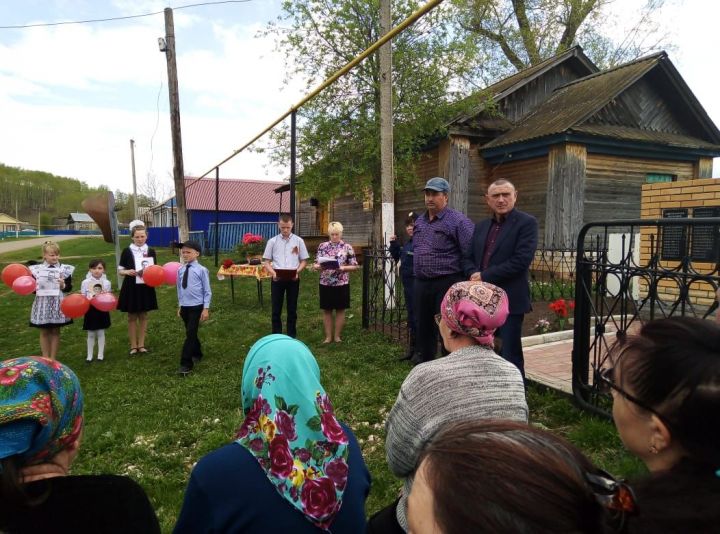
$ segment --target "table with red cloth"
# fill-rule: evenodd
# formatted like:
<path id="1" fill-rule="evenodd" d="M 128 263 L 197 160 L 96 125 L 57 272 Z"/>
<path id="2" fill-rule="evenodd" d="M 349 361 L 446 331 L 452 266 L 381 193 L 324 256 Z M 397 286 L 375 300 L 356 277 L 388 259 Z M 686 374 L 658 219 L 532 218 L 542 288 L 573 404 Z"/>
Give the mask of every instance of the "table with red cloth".
<path id="1" fill-rule="evenodd" d="M 264 304 L 263 297 L 263 292 L 262 281 L 271 278 L 270 274 L 264 269 L 263 265 L 238 264 L 234 264 L 228 267 L 221 266 L 217 273 L 218 280 L 223 280 L 228 276 L 230 280 L 231 293 L 233 304 L 235 300 L 234 287 L 234 280 L 236 277 L 241 278 L 252 278 L 256 279 L 258 300 L 262 308 Z"/>

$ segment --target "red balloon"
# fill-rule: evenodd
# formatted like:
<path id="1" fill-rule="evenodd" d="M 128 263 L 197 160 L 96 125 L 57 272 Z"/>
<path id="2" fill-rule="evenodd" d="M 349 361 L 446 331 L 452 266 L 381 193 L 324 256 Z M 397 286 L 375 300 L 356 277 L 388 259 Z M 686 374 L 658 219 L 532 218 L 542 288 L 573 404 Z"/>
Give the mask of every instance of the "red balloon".
<path id="1" fill-rule="evenodd" d="M 108 312 L 116 309 L 118 301 L 116 297 L 111 293 L 108 292 L 104 293 L 100 293 L 90 300 L 90 304 L 98 310 Z"/>
<path id="2" fill-rule="evenodd" d="M 164 272 L 164 282 L 169 285 L 175 285 L 177 281 L 178 271 L 181 268 L 182 264 L 176 261 L 172 261 L 164 264 L 162 268 Z"/>
<path id="3" fill-rule="evenodd" d="M 90 303 L 88 299 L 80 294 L 76 293 L 66 296 L 63 300 L 60 307 L 63 314 L 67 317 L 73 319 L 81 317 L 85 315 L 89 309 Z"/>
<path id="4" fill-rule="evenodd" d="M 35 278 L 29 275 L 23 275 L 25 276 L 20 276 L 15 279 L 12 284 L 12 288 L 14 292 L 20 295 L 27 295 L 35 291 L 36 287 L 36 282 Z"/>
<path id="5" fill-rule="evenodd" d="M 27 266 L 17 263 L 13 263 L 6 266 L 2 271 L 1 276 L 3 281 L 8 287 L 12 287 L 14 282 L 18 277 L 25 276 L 30 276 L 31 272 Z"/>
<path id="6" fill-rule="evenodd" d="M 160 285 L 164 282 L 165 278 L 165 274 L 163 268 L 158 265 L 150 265 L 143 270 L 142 277 L 145 283 L 146 284 L 151 287 L 155 287 Z"/>

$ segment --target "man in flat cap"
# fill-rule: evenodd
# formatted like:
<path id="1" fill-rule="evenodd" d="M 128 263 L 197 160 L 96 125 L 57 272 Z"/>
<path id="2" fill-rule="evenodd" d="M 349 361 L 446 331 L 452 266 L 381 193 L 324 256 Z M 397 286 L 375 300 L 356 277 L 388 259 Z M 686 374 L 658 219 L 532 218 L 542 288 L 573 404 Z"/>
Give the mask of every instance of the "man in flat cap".
<path id="1" fill-rule="evenodd" d="M 414 229 L 415 314 L 417 327 L 416 354 L 411 360 L 415 365 L 434 359 L 437 349 L 438 333 L 434 318 L 439 313 L 441 300 L 451 285 L 465 279 L 461 264 L 463 251 L 471 246 L 474 225 L 464 214 L 448 207 L 448 195 L 451 186 L 445 178 L 435 177 L 428 180 L 423 190 L 427 211 L 417 218 Z"/>

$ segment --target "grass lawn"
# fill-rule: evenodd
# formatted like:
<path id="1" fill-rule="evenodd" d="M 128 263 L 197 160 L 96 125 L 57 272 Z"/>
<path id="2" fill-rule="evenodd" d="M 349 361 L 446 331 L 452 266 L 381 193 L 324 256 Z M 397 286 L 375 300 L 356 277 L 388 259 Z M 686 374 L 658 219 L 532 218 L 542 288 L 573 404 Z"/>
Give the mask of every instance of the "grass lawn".
<path id="1" fill-rule="evenodd" d="M 206 358 L 187 379 L 176 376 L 184 334 L 181 320 L 176 317 L 177 300 L 174 287 L 158 287 L 159 310 L 151 313 L 147 343 L 149 355 L 129 357 L 125 314 L 114 311 L 107 335 L 106 362 L 85 365 L 86 343 L 81 320 L 63 329 L 59 359 L 74 369 L 80 378 L 86 397 L 86 425 L 81 450 L 73 469 L 74 474 L 113 473 L 130 475 L 143 485 L 155 507 L 164 532 L 171 532 L 181 504 L 185 485 L 195 460 L 229 441 L 241 421 L 239 389 L 243 359 L 253 342 L 270 331 L 269 283 L 264 281 L 265 306 L 258 305 L 254 279 L 235 280 L 236 299 L 231 302 L 229 280 L 217 281 L 211 257 L 200 259 L 210 270 L 214 293 L 210 320 L 199 330 Z M 379 334 L 361 329 L 361 272 L 352 273 L 352 305 L 342 344 L 322 345 L 323 334 L 317 294 L 317 273 L 303 273 L 299 305 L 298 334 L 318 358 L 324 384 L 341 419 L 351 426 L 360 440 L 374 482 L 367 504 L 368 515 L 394 500 L 401 483 L 387 469 L 384 458 L 384 421 L 410 365 L 396 360 L 403 350 Z M 643 471 L 640 463 L 624 451 L 611 422 L 594 417 L 575 408 L 567 397 L 532 386 L 528 397 L 533 423 L 566 436 L 609 472 L 627 476 Z M 1 359 L 39 354 L 38 331 L 28 326 L 32 296 L 22 298 L 3 285 L 0 289 L 0 330 L 4 342 L 0 351 Z M 99 239 L 84 238 L 61 242 L 61 257 L 77 268 L 73 283 L 77 291 L 90 259 L 101 256 L 108 264 L 108 276 L 117 292 L 113 247 Z M 40 258 L 39 247 L 0 255 L 0 269 L 10 262 Z M 167 249 L 158 249 L 159 263 L 174 260 Z"/>

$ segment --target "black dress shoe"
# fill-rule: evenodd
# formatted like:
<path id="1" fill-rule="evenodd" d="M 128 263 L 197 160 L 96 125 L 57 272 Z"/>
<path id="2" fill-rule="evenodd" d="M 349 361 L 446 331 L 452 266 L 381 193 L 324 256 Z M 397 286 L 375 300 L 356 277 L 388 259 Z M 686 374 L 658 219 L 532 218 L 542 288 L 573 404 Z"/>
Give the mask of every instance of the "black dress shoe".
<path id="1" fill-rule="evenodd" d="M 397 357 L 397 361 L 402 361 L 411 360 L 414 355 L 413 353 L 409 352 L 398 358 Z"/>
<path id="2" fill-rule="evenodd" d="M 192 370 L 193 369 L 185 366 L 181 366 L 178 372 L 179 375 L 184 377 L 190 374 Z"/>

